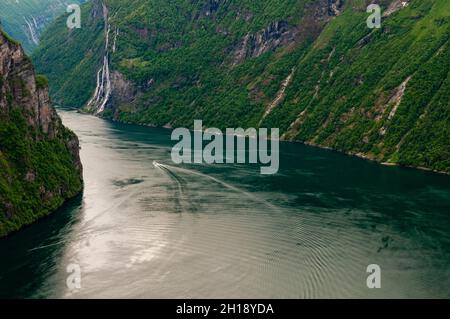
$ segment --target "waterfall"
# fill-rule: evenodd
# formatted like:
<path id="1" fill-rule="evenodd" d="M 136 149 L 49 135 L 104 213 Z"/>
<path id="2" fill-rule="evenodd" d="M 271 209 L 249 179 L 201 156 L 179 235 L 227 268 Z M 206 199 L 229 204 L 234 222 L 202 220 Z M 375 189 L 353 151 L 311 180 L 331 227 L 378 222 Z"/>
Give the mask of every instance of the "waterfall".
<path id="1" fill-rule="evenodd" d="M 31 22 L 26 18 L 24 16 L 24 19 L 26 23 L 29 30 L 30 36 L 32 41 L 37 45 L 39 44 L 38 36 L 37 31 L 38 28 L 37 27 L 36 21 L 34 17 L 32 17 L 32 21 Z"/>
<path id="2" fill-rule="evenodd" d="M 108 9 L 104 3 L 102 3 L 103 9 L 103 13 L 105 36 L 105 46 L 102 66 L 100 68 L 97 73 L 97 82 L 95 91 L 93 97 L 88 101 L 87 108 L 95 110 L 95 114 L 99 114 L 103 112 L 108 102 L 112 92 L 112 88 L 111 84 L 109 62 L 109 37 L 111 29 L 111 25 L 109 24 Z M 115 34 L 113 52 L 115 51 L 115 43 L 118 32 L 118 30 L 116 30 Z"/>
<path id="3" fill-rule="evenodd" d="M 115 53 L 117 48 L 116 45 L 117 38 L 119 34 L 119 28 L 116 28 L 116 30 L 114 34 L 114 39 L 113 43 L 112 52 Z"/>

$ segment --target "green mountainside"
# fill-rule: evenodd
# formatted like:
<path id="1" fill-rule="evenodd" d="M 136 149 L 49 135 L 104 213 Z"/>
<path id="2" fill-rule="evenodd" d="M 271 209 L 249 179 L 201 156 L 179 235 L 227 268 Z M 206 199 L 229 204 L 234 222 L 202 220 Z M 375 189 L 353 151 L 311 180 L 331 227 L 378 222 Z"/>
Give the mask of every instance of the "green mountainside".
<path id="1" fill-rule="evenodd" d="M 47 85 L 47 79 L 43 76 L 36 76 L 30 59 L 25 55 L 22 47 L 0 30 L 0 238 L 46 215 L 62 205 L 65 200 L 78 194 L 82 187 L 82 168 L 79 156 L 79 144 L 76 135 L 63 126 L 60 119 L 51 105 Z"/>
<path id="2" fill-rule="evenodd" d="M 43 34 L 41 44 L 33 56 L 39 72 L 48 76 L 52 95 L 58 103 L 81 108 L 107 118 L 153 126 L 192 127 L 194 119 L 202 119 L 206 127 L 279 127 L 284 139 L 325 147 L 383 162 L 450 172 L 450 61 L 449 57 L 450 5 L 449 0 L 381 0 L 377 1 L 359 0 L 133 0 L 94 0 L 82 6 L 82 29 L 68 30 L 65 24 L 66 17 L 61 17 Z M 383 15 L 381 28 L 369 29 L 365 23 L 370 14 L 365 11 L 370 3 L 379 3 Z"/>
<path id="3" fill-rule="evenodd" d="M 66 12 L 67 4 L 76 4 L 83 3 L 85 0 L 0 0 L 0 21 L 5 32 L 20 42 L 27 53 L 31 52 L 38 44 L 40 35 L 47 26 L 56 18 Z"/>

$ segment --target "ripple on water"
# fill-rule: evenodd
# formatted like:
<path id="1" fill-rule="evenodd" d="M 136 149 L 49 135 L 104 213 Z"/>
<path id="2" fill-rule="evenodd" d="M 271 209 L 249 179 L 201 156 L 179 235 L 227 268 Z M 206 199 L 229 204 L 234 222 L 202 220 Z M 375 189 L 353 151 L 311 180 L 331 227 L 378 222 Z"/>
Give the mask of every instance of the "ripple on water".
<path id="1" fill-rule="evenodd" d="M 345 157 L 299 145 L 287 146 L 291 151 L 282 156 L 281 174 L 272 177 L 260 176 L 257 168 L 244 165 L 225 166 L 203 165 L 176 166 L 170 162 L 170 136 L 168 132 L 132 126 L 127 127 L 110 123 L 97 118 L 62 111 L 64 122 L 80 136 L 85 176 L 85 189 L 82 201 L 74 217 L 63 230 L 27 246 L 21 263 L 29 266 L 39 265 L 47 271 L 45 276 L 28 275 L 37 283 L 28 296 L 74 297 L 237 298 L 352 298 L 449 296 L 450 224 L 450 199 L 448 182 L 431 178 L 422 181 L 424 175 L 408 171 L 408 177 L 417 187 L 417 196 L 412 196 L 402 180 L 387 168 L 369 164 L 353 167 L 351 178 L 342 173 L 350 165 Z M 82 290 L 69 293 L 65 287 L 66 265 L 74 262 L 80 264 L 82 271 Z M 381 291 L 368 290 L 366 286 L 366 267 L 373 263 L 381 264 L 383 277 Z M 366 178 L 354 178 L 359 167 L 363 168 Z M 12 249 L 2 249 L 0 241 L 0 253 L 8 257 Z M 9 268 L 3 271 L 11 277 L 15 270 Z M 26 259 L 27 253 L 40 258 Z M 0 285 L 5 277 L 0 271 Z M 382 179 L 377 179 L 380 173 L 385 172 Z"/>

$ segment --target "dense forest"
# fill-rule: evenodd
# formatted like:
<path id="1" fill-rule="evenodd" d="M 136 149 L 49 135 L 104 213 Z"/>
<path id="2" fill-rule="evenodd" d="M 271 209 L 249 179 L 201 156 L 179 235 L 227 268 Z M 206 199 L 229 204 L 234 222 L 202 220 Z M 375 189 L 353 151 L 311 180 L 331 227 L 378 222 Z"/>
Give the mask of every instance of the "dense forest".
<path id="1" fill-rule="evenodd" d="M 450 2 L 446 0 L 380 0 L 382 19 L 380 28 L 369 28 L 366 22 L 370 14 L 365 10 L 372 1 L 356 0 L 204 0 L 135 0 L 94 0 L 82 6 L 81 29 L 68 30 L 65 16 L 60 18 L 43 35 L 41 44 L 33 56 L 39 72 L 48 76 L 52 95 L 58 103 L 85 109 L 107 118 L 146 125 L 173 127 L 192 127 L 194 119 L 201 119 L 207 127 L 279 127 L 285 140 L 304 142 L 387 163 L 418 167 L 450 173 L 450 61 L 449 56 L 450 16 Z M 102 101 L 104 108 L 92 102 L 92 97 Z M 107 84 L 100 95 L 98 82 Z"/>

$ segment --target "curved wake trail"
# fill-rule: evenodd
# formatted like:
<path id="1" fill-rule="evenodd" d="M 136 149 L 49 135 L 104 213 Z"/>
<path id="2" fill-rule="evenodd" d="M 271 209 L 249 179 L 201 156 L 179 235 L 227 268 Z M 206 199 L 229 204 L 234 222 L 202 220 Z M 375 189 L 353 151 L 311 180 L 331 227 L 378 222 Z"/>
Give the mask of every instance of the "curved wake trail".
<path id="1" fill-rule="evenodd" d="M 175 193 L 175 202 L 176 210 L 179 212 L 196 211 L 193 207 L 187 210 L 183 204 L 182 202 L 186 200 L 187 201 L 189 202 L 186 198 L 184 190 L 186 182 L 180 177 L 178 176 L 168 168 L 163 165 L 158 163 L 154 160 L 153 164 L 155 167 L 166 173 L 169 177 L 175 181 L 177 185 L 177 189 Z"/>
<path id="2" fill-rule="evenodd" d="M 162 164 L 156 161 L 153 161 L 153 165 L 158 168 L 163 169 L 169 172 L 171 169 L 202 177 L 207 178 L 233 191 L 244 195 L 254 201 L 264 204 L 272 210 L 278 210 L 278 208 L 269 202 L 254 195 L 241 189 L 227 183 L 219 179 L 209 175 L 199 172 L 192 170 L 182 168 L 164 164 Z"/>

